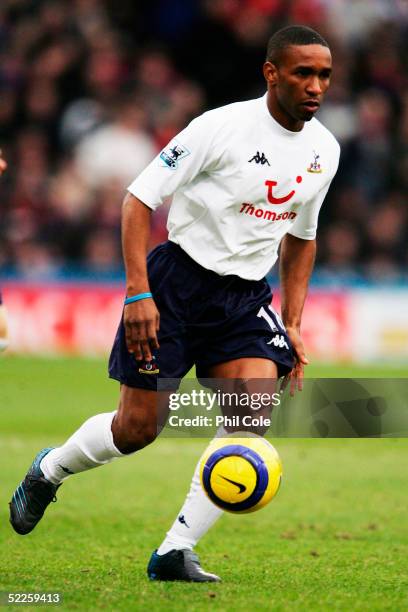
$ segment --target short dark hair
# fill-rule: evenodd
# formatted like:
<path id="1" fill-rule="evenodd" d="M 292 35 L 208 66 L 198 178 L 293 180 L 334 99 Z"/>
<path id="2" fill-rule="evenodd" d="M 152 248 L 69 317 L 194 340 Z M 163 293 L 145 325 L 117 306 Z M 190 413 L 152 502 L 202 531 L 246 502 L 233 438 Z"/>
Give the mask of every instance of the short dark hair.
<path id="1" fill-rule="evenodd" d="M 310 27 L 299 25 L 294 25 L 292 26 L 288 26 L 278 31 L 270 37 L 268 42 L 266 60 L 276 64 L 278 64 L 283 50 L 287 47 L 293 45 L 309 45 L 318 44 L 329 48 L 329 46 L 326 40 L 317 32 Z"/>

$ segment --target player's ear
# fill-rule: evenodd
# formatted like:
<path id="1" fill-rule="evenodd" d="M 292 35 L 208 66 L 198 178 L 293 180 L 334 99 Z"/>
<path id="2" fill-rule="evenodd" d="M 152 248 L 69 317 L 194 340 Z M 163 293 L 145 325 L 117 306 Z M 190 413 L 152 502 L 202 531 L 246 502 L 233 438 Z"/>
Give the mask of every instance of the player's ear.
<path id="1" fill-rule="evenodd" d="M 269 84 L 273 86 L 277 83 L 278 77 L 278 71 L 276 65 L 269 61 L 266 61 L 263 66 L 263 71 L 264 77 L 268 84 Z"/>

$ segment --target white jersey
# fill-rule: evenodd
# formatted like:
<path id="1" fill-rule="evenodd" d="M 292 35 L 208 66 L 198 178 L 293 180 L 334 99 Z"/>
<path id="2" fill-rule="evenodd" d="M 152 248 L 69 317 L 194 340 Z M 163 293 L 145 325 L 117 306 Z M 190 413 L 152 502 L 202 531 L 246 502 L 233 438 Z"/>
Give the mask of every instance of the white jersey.
<path id="1" fill-rule="evenodd" d="M 287 131 L 269 113 L 265 97 L 229 105 L 205 113 L 192 121 L 150 164 L 127 189 L 150 208 L 155 209 L 168 197 L 174 195 L 168 218 L 169 239 L 178 244 L 194 260 L 202 266 L 221 275 L 237 275 L 245 279 L 260 280 L 276 262 L 279 244 L 286 232 L 305 240 L 315 239 L 319 211 L 338 166 L 340 147 L 332 134 L 315 118 L 305 124 L 300 132 Z"/>

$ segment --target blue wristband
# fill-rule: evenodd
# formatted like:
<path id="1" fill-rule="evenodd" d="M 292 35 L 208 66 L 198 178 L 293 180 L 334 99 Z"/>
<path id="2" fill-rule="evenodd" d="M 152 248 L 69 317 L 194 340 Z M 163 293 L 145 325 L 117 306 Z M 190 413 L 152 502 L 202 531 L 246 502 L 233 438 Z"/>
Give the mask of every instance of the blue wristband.
<path id="1" fill-rule="evenodd" d="M 143 299 L 152 298 L 153 296 L 151 292 L 144 292 L 146 293 L 141 293 L 134 296 L 128 297 L 124 300 L 124 305 L 127 305 L 138 301 Z"/>

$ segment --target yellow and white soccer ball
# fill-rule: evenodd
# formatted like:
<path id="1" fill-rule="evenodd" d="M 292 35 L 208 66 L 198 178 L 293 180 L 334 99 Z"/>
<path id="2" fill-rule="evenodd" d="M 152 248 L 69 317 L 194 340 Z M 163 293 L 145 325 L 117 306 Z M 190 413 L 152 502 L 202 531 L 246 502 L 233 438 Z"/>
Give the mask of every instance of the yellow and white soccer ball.
<path id="1" fill-rule="evenodd" d="M 276 494 L 280 485 L 282 474 L 282 464 L 276 449 L 266 440 L 260 436 L 242 437 L 229 436 L 228 438 L 221 438 L 213 440 L 204 453 L 200 465 L 200 477 L 202 486 L 207 495 L 213 503 L 224 510 L 235 513 L 247 513 L 256 511 L 268 504 Z"/>

